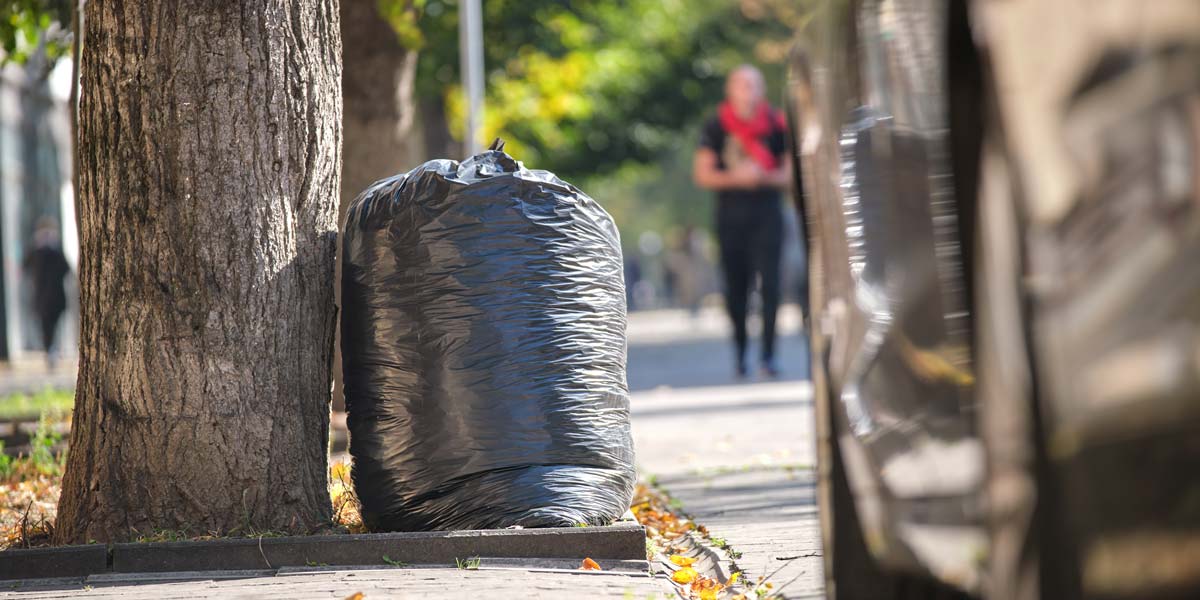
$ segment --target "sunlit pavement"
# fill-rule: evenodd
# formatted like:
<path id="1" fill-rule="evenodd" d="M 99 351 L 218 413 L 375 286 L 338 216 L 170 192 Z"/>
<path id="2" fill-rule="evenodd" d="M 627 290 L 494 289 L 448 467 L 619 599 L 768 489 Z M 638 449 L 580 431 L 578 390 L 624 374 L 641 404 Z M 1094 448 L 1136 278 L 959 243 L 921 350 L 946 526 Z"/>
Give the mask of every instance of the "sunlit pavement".
<path id="1" fill-rule="evenodd" d="M 714 538 L 723 538 L 737 556 L 736 563 L 752 579 L 766 575 L 785 598 L 821 597 L 823 584 L 822 563 L 814 484 L 815 455 L 810 384 L 807 380 L 806 346 L 800 334 L 798 310 L 788 306 L 781 317 L 782 331 L 778 352 L 782 375 L 776 380 L 735 380 L 727 323 L 719 310 L 707 310 L 694 317 L 683 311 L 655 311 L 630 315 L 629 375 L 635 443 L 640 471 L 681 502 L 684 511 L 706 527 Z"/>
<path id="2" fill-rule="evenodd" d="M 683 311 L 659 311 L 631 314 L 629 334 L 629 374 L 635 442 L 640 470 L 682 503 L 682 509 L 707 528 L 714 538 L 724 538 L 749 581 L 767 575 L 784 598 L 816 598 L 822 593 L 822 571 L 813 479 L 814 450 L 807 364 L 797 311 L 789 306 L 783 313 L 779 355 L 782 376 L 775 380 L 735 380 L 725 320 L 719 310 L 709 309 L 694 317 Z M 40 598 L 348 598 L 361 591 L 366 598 L 677 598 L 665 576 L 615 572 L 590 573 L 561 569 L 498 568 L 485 565 L 476 571 L 447 568 L 348 569 L 320 568 L 297 572 L 229 574 L 186 574 L 187 581 L 146 580 L 46 581 L 0 597 Z"/>
<path id="3" fill-rule="evenodd" d="M 53 368 L 48 367 L 42 354 L 37 353 L 30 357 L 15 362 L 0 362 L 0 397 L 11 394 L 26 393 L 34 393 L 47 389 L 72 389 L 76 384 L 77 365 L 74 355 L 69 359 L 61 361 Z"/>

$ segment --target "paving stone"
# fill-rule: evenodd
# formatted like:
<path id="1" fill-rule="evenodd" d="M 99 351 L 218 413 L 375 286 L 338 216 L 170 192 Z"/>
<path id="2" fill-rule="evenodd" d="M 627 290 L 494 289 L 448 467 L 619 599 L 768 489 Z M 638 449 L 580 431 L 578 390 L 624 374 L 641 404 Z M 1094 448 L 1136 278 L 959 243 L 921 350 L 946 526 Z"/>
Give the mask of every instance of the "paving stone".
<path id="1" fill-rule="evenodd" d="M 741 554 L 733 561 L 752 580 L 767 576 L 784 598 L 822 598 L 824 585 L 818 514 L 815 509 L 814 472 L 784 468 L 761 468 L 750 470 L 729 472 L 701 480 L 686 476 L 663 477 L 659 482 L 698 523 L 704 524 L 713 538 L 723 538 L 733 551 Z"/>
<path id="2" fill-rule="evenodd" d="M 593 572 L 527 572 L 507 570 L 468 570 L 442 567 L 438 568 L 399 568 L 372 570 L 333 571 L 247 579 L 226 579 L 177 583 L 146 582 L 113 587 L 74 585 L 30 590 L 11 595 L 0 593 L 0 597 L 40 600 L 63 598 L 95 598 L 128 600 L 184 598 L 197 600 L 211 598 L 249 598 L 270 600 L 277 599 L 344 598 L 361 591 L 367 600 L 378 598 L 444 598 L 478 600 L 482 598 L 509 598 L 558 599 L 562 598 L 665 599 L 673 597 L 664 578 L 640 574 Z"/>

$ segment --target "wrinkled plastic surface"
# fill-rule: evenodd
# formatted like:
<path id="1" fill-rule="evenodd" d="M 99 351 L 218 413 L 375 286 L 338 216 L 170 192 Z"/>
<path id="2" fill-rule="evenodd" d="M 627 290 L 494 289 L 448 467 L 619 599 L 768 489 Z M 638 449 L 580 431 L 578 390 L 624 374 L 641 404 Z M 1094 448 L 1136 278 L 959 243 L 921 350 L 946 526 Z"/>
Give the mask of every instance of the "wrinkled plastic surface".
<path id="1" fill-rule="evenodd" d="M 366 525 L 373 530 L 429 530 L 567 526 L 607 524 L 628 510 L 635 479 L 625 367 L 626 310 L 619 235 L 609 215 L 592 199 L 547 171 L 528 170 L 503 152 L 487 151 L 463 162 L 432 160 L 408 173 L 377 182 L 355 200 L 348 211 L 343 240 L 342 351 L 353 479 Z"/>

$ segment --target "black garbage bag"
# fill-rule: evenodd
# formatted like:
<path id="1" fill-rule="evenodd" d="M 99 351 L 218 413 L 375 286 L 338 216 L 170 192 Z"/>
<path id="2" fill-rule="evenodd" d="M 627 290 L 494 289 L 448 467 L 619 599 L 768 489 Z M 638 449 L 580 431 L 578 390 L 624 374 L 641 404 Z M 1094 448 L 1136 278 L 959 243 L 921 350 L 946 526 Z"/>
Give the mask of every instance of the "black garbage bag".
<path id="1" fill-rule="evenodd" d="M 487 151 L 465 161 L 433 160 L 405 174 L 376 182 L 351 204 L 343 234 L 342 351 L 353 479 L 366 525 L 372 530 L 432 530 L 608 524 L 628 510 L 635 478 L 625 368 L 626 310 L 619 235 L 609 215 L 590 197 L 546 171 L 528 170 L 502 151 Z"/>

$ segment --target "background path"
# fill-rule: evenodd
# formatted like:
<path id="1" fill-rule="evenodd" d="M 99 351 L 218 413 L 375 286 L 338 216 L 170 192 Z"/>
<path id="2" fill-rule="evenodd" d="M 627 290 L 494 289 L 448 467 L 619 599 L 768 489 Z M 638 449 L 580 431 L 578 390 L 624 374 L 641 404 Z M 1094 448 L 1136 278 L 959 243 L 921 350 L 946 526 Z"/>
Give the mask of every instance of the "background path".
<path id="1" fill-rule="evenodd" d="M 630 320 L 629 374 L 635 442 L 640 470 L 681 503 L 683 511 L 708 528 L 712 538 L 725 540 L 738 566 L 752 579 L 768 575 L 784 598 L 821 598 L 823 591 L 823 572 L 814 480 L 815 454 L 810 386 L 807 380 L 807 349 L 799 331 L 799 314 L 788 306 L 781 320 L 783 328 L 779 351 L 782 377 L 775 381 L 737 381 L 733 374 L 733 359 L 724 318 L 718 311 L 705 311 L 694 318 L 681 311 L 657 311 L 633 314 Z"/>

